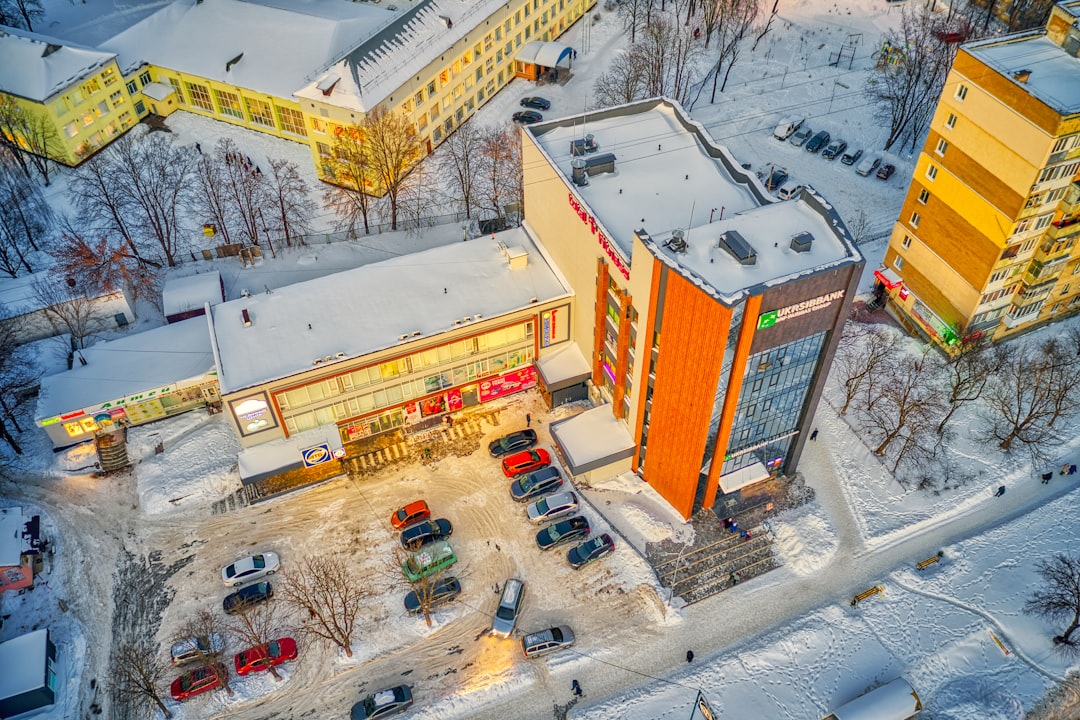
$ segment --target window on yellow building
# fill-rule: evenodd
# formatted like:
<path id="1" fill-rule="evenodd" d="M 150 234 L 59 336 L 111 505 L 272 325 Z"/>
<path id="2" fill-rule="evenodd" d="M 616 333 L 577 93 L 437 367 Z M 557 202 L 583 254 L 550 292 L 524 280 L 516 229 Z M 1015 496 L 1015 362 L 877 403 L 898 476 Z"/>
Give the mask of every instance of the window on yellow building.
<path id="1" fill-rule="evenodd" d="M 245 103 L 252 122 L 267 127 L 271 128 L 275 127 L 273 116 L 273 112 L 270 104 L 257 98 L 245 98 Z"/>
<path id="2" fill-rule="evenodd" d="M 416 92 L 413 99 L 414 104 L 417 108 L 422 105 L 424 99 L 422 90 Z"/>
<path id="3" fill-rule="evenodd" d="M 917 212 L 913 212 L 910 218 L 909 223 L 913 228 L 917 228 L 921 218 L 920 214 Z"/>
<path id="4" fill-rule="evenodd" d="M 122 103 L 125 99 L 123 93 L 120 91 L 116 91 L 110 95 L 109 101 L 114 107 Z"/>
<path id="5" fill-rule="evenodd" d="M 92 124 L 95 120 L 95 116 L 93 112 L 89 112 L 84 114 L 81 119 L 83 126 L 88 126 Z"/>
<path id="6" fill-rule="evenodd" d="M 899 255 L 894 258 L 893 264 L 894 268 L 899 271 L 903 269 L 904 263 L 904 259 Z"/>
<path id="7" fill-rule="evenodd" d="M 458 83 L 454 88 L 452 94 L 454 99 L 460 98 L 464 93 L 464 86 L 462 83 Z"/>
<path id="8" fill-rule="evenodd" d="M 428 118 L 426 114 L 421 114 L 417 120 L 417 126 L 418 130 L 422 131 L 427 127 L 429 123 Z"/>
<path id="9" fill-rule="evenodd" d="M 138 92 L 138 87 L 135 81 L 130 81 L 126 83 L 126 87 L 129 94 L 133 95 Z"/>
<path id="10" fill-rule="evenodd" d="M 142 86 L 144 87 L 152 82 L 151 74 L 149 71 L 145 71 L 139 75 L 139 80 Z"/>
<path id="11" fill-rule="evenodd" d="M 100 85 L 96 79 L 91 79 L 81 87 L 87 95 L 92 94 L 100 90 Z"/>
<path id="12" fill-rule="evenodd" d="M 524 37 L 527 39 L 531 38 L 532 34 L 532 29 L 530 26 L 526 26 L 524 32 Z"/>
<path id="13" fill-rule="evenodd" d="M 106 87 L 110 86 L 115 83 L 117 79 L 114 70 L 111 68 L 107 68 L 101 72 L 101 76 Z"/>
<path id="14" fill-rule="evenodd" d="M 531 8 L 527 5 L 525 5 L 523 9 L 524 11 L 524 17 L 526 18 L 530 17 L 531 13 Z"/>
<path id="15" fill-rule="evenodd" d="M 209 112 L 213 112 L 213 106 L 208 89 L 204 85 L 187 82 L 186 85 L 191 100 L 191 104 L 199 108 Z"/>
<path id="16" fill-rule="evenodd" d="M 432 106 L 430 113 L 431 120 L 434 121 L 440 117 L 441 112 L 439 106 L 436 104 Z"/>
<path id="17" fill-rule="evenodd" d="M 74 89 L 70 94 L 70 98 L 72 105 L 72 107 L 76 107 L 84 102 L 84 96 L 82 90 L 78 89 Z"/>
<path id="18" fill-rule="evenodd" d="M 442 102 L 442 106 L 443 110 L 449 110 L 452 103 L 452 98 L 448 95 L 443 98 Z"/>
<path id="19" fill-rule="evenodd" d="M 444 69 L 444 70 L 440 72 L 439 77 L 440 86 L 446 85 L 449 81 L 450 75 L 448 70 Z"/>
<path id="20" fill-rule="evenodd" d="M 930 192 L 925 188 L 921 190 L 918 200 L 921 203 L 925 205 L 930 197 Z"/>
<path id="21" fill-rule="evenodd" d="M 462 66 L 462 61 L 458 60 L 453 63 L 452 68 L 453 75 L 455 76 L 459 74 L 461 70 Z"/>
<path id="22" fill-rule="evenodd" d="M 313 131 L 322 134 L 326 134 L 328 130 L 328 126 L 326 122 L 318 118 L 311 118 L 311 124 Z"/>
<path id="23" fill-rule="evenodd" d="M 69 138 L 73 138 L 77 136 L 79 131 L 77 123 L 73 121 L 65 125 L 64 129 L 65 135 Z"/>
<path id="24" fill-rule="evenodd" d="M 281 129 L 286 132 L 297 135 L 306 137 L 307 133 L 304 122 L 303 115 L 298 111 L 290 108 L 274 105 L 275 109 Z"/>
<path id="25" fill-rule="evenodd" d="M 932 181 L 935 180 L 938 173 L 938 168 L 933 165 L 929 165 L 926 172 L 926 176 Z"/>
<path id="26" fill-rule="evenodd" d="M 407 115 L 411 113 L 413 108 L 412 104 L 410 100 L 405 100 L 407 101 L 403 102 L 400 108 L 403 115 Z"/>
<path id="27" fill-rule="evenodd" d="M 940 156 L 944 156 L 948 147 L 948 142 L 940 138 L 935 149 L 935 153 Z"/>
<path id="28" fill-rule="evenodd" d="M 170 77 L 168 80 L 174 91 L 178 99 L 178 102 L 182 104 L 185 102 L 184 96 L 181 87 L 180 82 L 178 79 Z"/>
<path id="29" fill-rule="evenodd" d="M 331 157 L 331 149 L 329 145 L 325 143 L 321 142 L 316 143 L 317 150 L 320 155 L 324 157 Z"/>
<path id="30" fill-rule="evenodd" d="M 434 79 L 428 83 L 426 90 L 429 99 L 436 94 L 436 83 Z"/>
<path id="31" fill-rule="evenodd" d="M 136 112 L 140 117 L 146 114 L 146 110 L 144 102 L 141 100 L 137 100 L 134 105 L 134 108 Z"/>
<path id="32" fill-rule="evenodd" d="M 125 111 L 121 114 L 119 118 L 121 125 L 125 127 L 132 122 L 132 118 L 130 112 Z"/>
<path id="33" fill-rule="evenodd" d="M 958 119 L 956 115 L 952 113 L 950 113 L 946 121 L 945 126 L 949 129 L 954 129 L 956 125 Z"/>
<path id="34" fill-rule="evenodd" d="M 966 98 L 968 91 L 967 86 L 963 84 L 959 84 L 956 90 L 955 94 L 955 98 L 960 101 L 963 102 Z"/>
<path id="35" fill-rule="evenodd" d="M 242 120 L 245 119 L 239 96 L 233 93 L 222 90 L 214 89 L 214 95 L 221 113 L 228 116 Z"/>
<path id="36" fill-rule="evenodd" d="M 495 27 L 494 36 L 494 41 L 501 41 L 503 32 L 502 27 Z"/>
<path id="37" fill-rule="evenodd" d="M 912 243 L 910 236 L 905 235 L 903 239 L 901 244 L 904 249 L 908 249 Z"/>

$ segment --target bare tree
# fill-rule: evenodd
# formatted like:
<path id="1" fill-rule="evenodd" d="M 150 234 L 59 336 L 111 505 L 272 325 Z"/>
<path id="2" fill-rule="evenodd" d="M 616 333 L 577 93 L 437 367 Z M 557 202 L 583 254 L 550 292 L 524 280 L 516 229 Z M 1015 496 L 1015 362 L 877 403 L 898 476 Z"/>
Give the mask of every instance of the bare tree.
<path id="1" fill-rule="evenodd" d="M 239 240 L 259 245 L 265 231 L 264 214 L 263 210 L 270 204 L 270 197 L 260 169 L 251 163 L 230 138 L 223 138 L 216 143 L 215 154 L 223 178 L 222 192 L 238 228 Z"/>
<path id="2" fill-rule="evenodd" d="M 894 48 L 902 49 L 902 58 L 896 64 L 880 63 L 876 72 L 869 74 L 863 93 L 874 107 L 876 116 L 889 125 L 889 134 L 883 149 L 888 150 L 904 136 L 918 136 L 924 128 L 925 121 L 936 106 L 956 51 L 956 44 L 947 42 L 941 37 L 941 27 L 932 12 L 921 6 L 915 9 L 904 9 L 899 29 L 886 33 L 886 43 Z"/>
<path id="3" fill-rule="evenodd" d="M 630 52 L 640 54 L 644 69 L 644 92 L 646 97 L 659 96 L 670 97 L 685 105 L 690 105 L 690 90 L 697 80 L 694 73 L 701 52 L 699 44 L 694 41 L 692 29 L 683 25 L 666 14 L 659 14 L 644 28 L 639 42 L 631 46 Z"/>
<path id="4" fill-rule="evenodd" d="M 381 190 L 388 198 L 391 229 L 396 231 L 400 194 L 408 174 L 421 158 L 421 143 L 414 126 L 400 113 L 376 107 L 367 113 L 361 125 L 365 146 L 370 158 L 370 163 Z"/>
<path id="5" fill-rule="evenodd" d="M 22 321 L 19 317 L 3 317 L 3 308 L 0 306 L 0 437 L 16 455 L 21 455 L 23 451 L 16 437 L 23 430 L 19 422 L 19 414 L 32 395 L 28 391 L 37 381 L 41 373 L 35 358 L 24 348 L 19 346 L 19 333 Z"/>
<path id="6" fill-rule="evenodd" d="M 100 329 L 100 320 L 97 316 L 93 301 L 74 278 L 66 278 L 51 272 L 34 280 L 32 286 L 35 298 L 42 307 L 47 318 L 56 330 L 70 334 L 74 347 L 80 349 L 87 347 L 87 342 L 92 335 Z"/>
<path id="7" fill-rule="evenodd" d="M 1035 589 L 1025 603 L 1025 611 L 1054 621 L 1067 622 L 1068 626 L 1062 633 L 1053 636 L 1053 643 L 1060 650 L 1070 655 L 1080 654 L 1080 643 L 1072 636 L 1080 627 L 1080 558 L 1068 554 L 1060 553 L 1051 560 L 1039 560 L 1036 564 L 1036 568 L 1043 582 L 1042 586 Z"/>
<path id="8" fill-rule="evenodd" d="M 873 451 L 875 455 L 884 456 L 892 449 L 894 457 L 892 472 L 896 471 L 905 458 L 914 453 L 924 458 L 923 450 L 932 456 L 937 422 L 947 406 L 942 399 L 938 382 L 940 362 L 935 355 L 925 354 L 918 357 L 906 355 L 885 362 L 874 372 L 882 377 L 874 384 L 875 390 L 864 407 L 860 407 L 860 415 L 870 435 L 877 444 Z"/>
<path id="9" fill-rule="evenodd" d="M 114 653 L 111 664 L 115 671 L 109 682 L 117 694 L 136 704 L 147 706 L 156 706 L 167 719 L 173 715 L 165 703 L 165 688 L 171 669 L 160 658 L 156 647 L 146 644 L 136 644 L 124 643 Z"/>
<path id="10" fill-rule="evenodd" d="M 448 179 L 456 200 L 461 203 L 467 218 L 471 218 L 475 207 L 475 199 L 484 133 L 483 129 L 474 122 L 466 121 L 439 146 L 435 158 L 438 171 Z"/>
<path id="11" fill-rule="evenodd" d="M 157 290 L 153 268 L 160 268 L 160 264 L 152 261 L 146 261 L 130 252 L 130 247 L 123 240 L 104 237 L 94 240 L 84 235 L 74 228 L 70 222 L 65 222 L 61 235 L 62 240 L 49 251 L 53 261 L 53 273 L 61 277 L 75 280 L 76 286 L 92 293 L 108 293 L 125 290 L 131 291 L 135 297 L 147 299 L 152 298 Z"/>
<path id="12" fill-rule="evenodd" d="M 1017 442 L 1024 445 L 1032 455 L 1033 461 L 1044 459 L 1047 449 L 1061 444 L 1064 440 L 1053 425 L 1059 420 L 1073 417 L 1078 409 L 1074 389 L 1077 383 L 1079 363 L 1076 356 L 1057 340 L 1051 339 L 1038 346 L 1025 348 L 1010 354 L 988 384 L 983 394 L 986 410 L 983 414 L 982 439 L 996 441 L 1001 450 L 1009 453 Z"/>
<path id="13" fill-rule="evenodd" d="M 424 220 L 429 214 L 434 200 L 440 193 L 439 181 L 434 177 L 435 173 L 425 169 L 424 165 L 420 164 L 406 179 L 400 190 L 399 199 L 399 214 L 410 228 L 419 231 L 423 224 Z"/>
<path id="14" fill-rule="evenodd" d="M 36 184 L 16 167 L 15 163 L 5 158 L 0 158 L 0 270 L 14 278 L 23 268 L 27 272 L 34 272 L 29 259 L 30 252 L 41 249 L 47 240 L 53 224 L 52 212 Z"/>
<path id="15" fill-rule="evenodd" d="M 988 383 L 1006 361 L 1012 351 L 1010 346 L 1004 345 L 991 346 L 986 342 L 975 341 L 964 345 L 959 353 L 949 358 L 943 372 L 948 389 L 948 401 L 949 407 L 938 425 L 938 432 L 942 433 L 954 413 L 966 404 L 979 400 Z"/>
<path id="16" fill-rule="evenodd" d="M 68 186 L 68 197 L 76 209 L 84 231 L 91 230 L 123 238 L 133 256 L 141 257 L 139 250 L 133 239 L 134 234 L 127 219 L 128 209 L 124 194 L 118 184 L 111 152 L 103 152 L 90 157 L 70 176 Z"/>
<path id="17" fill-rule="evenodd" d="M 624 50 L 617 50 L 607 71 L 598 76 L 593 87 L 594 102 L 598 108 L 609 107 L 630 103 L 645 97 L 644 84 L 644 76 L 645 70 L 640 53 L 635 53 Z"/>
<path id="18" fill-rule="evenodd" d="M 624 30 L 630 33 L 630 44 L 636 43 L 637 34 L 648 22 L 654 0 L 623 0 L 616 5 L 616 11 L 622 23 Z"/>
<path id="19" fill-rule="evenodd" d="M 175 638 L 176 642 L 193 638 L 201 638 L 205 642 L 198 643 L 192 648 L 200 664 L 210 669 L 229 696 L 234 694 L 229 681 L 229 671 L 224 661 L 228 659 L 226 637 L 226 628 L 221 618 L 212 611 L 204 609 L 182 624 Z M 210 638 L 215 637 L 222 638 L 220 643 L 211 642 Z"/>
<path id="20" fill-rule="evenodd" d="M 872 396 L 875 383 L 875 374 L 886 365 L 894 353 L 897 345 L 897 337 L 895 333 L 879 326 L 867 325 L 849 320 L 845 325 L 843 331 L 844 340 L 840 343 L 833 365 L 833 370 L 844 391 L 845 402 L 839 413 L 846 414 L 853 401 L 862 393 L 867 397 Z"/>
<path id="21" fill-rule="evenodd" d="M 268 187 L 267 191 L 270 197 L 270 207 L 266 208 L 271 229 L 284 235 L 286 246 L 291 247 L 294 241 L 298 242 L 302 241 L 303 236 L 311 231 L 311 218 L 316 208 L 316 204 L 308 195 L 309 189 L 296 164 L 282 159 L 271 159 L 269 162 Z"/>
<path id="22" fill-rule="evenodd" d="M 282 616 L 281 605 L 273 602 L 263 602 L 259 603 L 245 603 L 238 608 L 233 620 L 227 622 L 226 627 L 243 647 L 255 650 L 267 645 L 265 659 L 270 658 L 275 649 L 270 646 L 286 634 L 287 624 Z M 266 662 L 267 669 L 277 681 L 282 679 L 275 664 Z M 276 648 L 280 652 L 280 645 Z"/>
<path id="23" fill-rule="evenodd" d="M 284 600 L 310 619 L 298 629 L 306 634 L 326 640 L 341 648 L 349 658 L 353 656 L 352 642 L 360 612 L 370 593 L 366 585 L 357 578 L 344 558 L 337 556 L 314 556 L 305 558 L 294 573 L 285 577 L 280 593 Z"/>
<path id="24" fill-rule="evenodd" d="M 523 192 L 520 137 L 517 130 L 512 128 L 491 126 L 484 129 L 477 192 L 479 208 L 493 212 L 497 218 L 504 219 L 506 215 L 506 207 L 515 204 L 520 207 L 523 201 Z"/>
<path id="25" fill-rule="evenodd" d="M 33 32 L 33 22 L 44 17 L 45 11 L 41 0 L 0 0 L 0 18 L 5 24 L 17 27 L 22 27 Z"/>
<path id="26" fill-rule="evenodd" d="M 363 142 L 362 127 L 353 124 L 336 135 L 329 160 L 334 184 L 324 192 L 324 203 L 335 211 L 340 220 L 340 225 L 354 232 L 358 223 L 362 221 L 365 234 L 370 234 L 370 221 L 374 206 L 373 194 L 377 183 L 377 176 Z"/>
<path id="27" fill-rule="evenodd" d="M 0 141 L 5 147 L 10 155 L 17 157 L 22 169 L 29 174 L 28 164 L 38 171 L 47 187 L 50 183 L 51 158 L 60 152 L 62 145 L 53 124 L 45 110 L 33 110 L 16 105 L 13 101 L 0 99 Z"/>
<path id="28" fill-rule="evenodd" d="M 235 215 L 235 209 L 227 195 L 226 186 L 228 182 L 224 170 L 225 162 L 217 154 L 201 154 L 194 164 L 190 198 L 190 208 L 204 223 L 213 225 L 215 233 L 220 235 L 226 244 L 234 244 L 232 228 Z"/>

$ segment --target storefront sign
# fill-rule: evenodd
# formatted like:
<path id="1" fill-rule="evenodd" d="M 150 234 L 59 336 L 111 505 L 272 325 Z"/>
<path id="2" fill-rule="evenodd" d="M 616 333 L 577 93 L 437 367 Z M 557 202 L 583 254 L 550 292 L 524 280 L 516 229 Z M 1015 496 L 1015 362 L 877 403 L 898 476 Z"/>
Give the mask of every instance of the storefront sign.
<path id="1" fill-rule="evenodd" d="M 603 250 L 625 279 L 629 279 L 629 270 L 622 258 L 620 253 L 606 236 L 600 230 L 595 218 L 589 214 L 572 193 L 568 193 L 569 204 L 584 224 L 588 225 L 593 235 L 597 237 L 598 242 Z"/>
<path id="2" fill-rule="evenodd" d="M 770 328 L 780 322 L 793 319 L 831 306 L 834 302 L 843 298 L 845 290 L 839 290 L 785 307 L 763 313 L 759 315 L 758 329 Z"/>
<path id="3" fill-rule="evenodd" d="M 248 435 L 276 427 L 277 424 L 265 393 L 260 393 L 254 396 L 229 402 L 242 435 Z"/>
<path id="4" fill-rule="evenodd" d="M 569 339 L 569 325 L 568 321 L 569 305 L 544 311 L 541 314 L 541 347 L 547 347 L 565 341 Z"/>
<path id="5" fill-rule="evenodd" d="M 302 449 L 301 451 L 304 467 L 313 467 L 326 462 L 332 459 L 333 455 L 328 443 L 323 443 L 318 445 Z"/>
<path id="6" fill-rule="evenodd" d="M 479 383 L 480 401 L 484 402 L 522 390 L 531 389 L 537 385 L 537 375 L 535 366 L 530 366 L 509 372 L 497 377 L 486 379 Z"/>

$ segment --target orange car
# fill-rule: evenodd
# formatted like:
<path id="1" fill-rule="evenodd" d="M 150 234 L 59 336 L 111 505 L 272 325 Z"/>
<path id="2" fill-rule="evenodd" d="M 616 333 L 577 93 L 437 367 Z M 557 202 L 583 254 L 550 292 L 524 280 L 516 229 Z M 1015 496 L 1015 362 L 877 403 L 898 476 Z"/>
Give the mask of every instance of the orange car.
<path id="1" fill-rule="evenodd" d="M 502 460 L 502 472 L 507 477 L 513 477 L 545 467 L 551 464 L 550 454 L 544 449 L 537 449 L 516 453 Z"/>
<path id="2" fill-rule="evenodd" d="M 407 526 L 430 517 L 430 510 L 426 502 L 422 500 L 418 500 L 408 504 L 398 509 L 391 517 L 391 523 L 394 529 L 399 530 Z"/>

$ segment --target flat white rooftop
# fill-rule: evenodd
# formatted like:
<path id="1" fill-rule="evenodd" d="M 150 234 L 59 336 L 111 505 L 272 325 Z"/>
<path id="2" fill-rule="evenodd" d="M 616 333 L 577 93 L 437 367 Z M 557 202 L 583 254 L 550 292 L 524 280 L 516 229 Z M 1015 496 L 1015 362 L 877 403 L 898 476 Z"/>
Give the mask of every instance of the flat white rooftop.
<path id="1" fill-rule="evenodd" d="M 16 566 L 21 564 L 21 554 L 24 549 L 28 549 L 28 542 L 23 539 L 21 534 L 26 524 L 21 507 L 0 508 L 0 567 Z"/>
<path id="2" fill-rule="evenodd" d="M 0 675 L 0 699 L 6 699 L 42 687 L 45 681 L 46 642 L 48 635 L 48 629 L 39 629 L 0 643 L 0 667 L 6 668 Z"/>
<path id="3" fill-rule="evenodd" d="M 743 169 L 726 148 L 715 143 L 701 124 L 691 120 L 674 101 L 656 99 L 573 118 L 528 127 L 588 211 L 629 259 L 635 231 L 643 230 L 651 237 L 650 252 L 683 269 L 722 298 L 734 301 L 747 289 L 781 282 L 828 266 L 862 260 L 841 221 L 821 196 L 780 202 L 767 193 L 755 175 Z M 570 142 L 592 134 L 601 154 L 615 154 L 615 172 L 592 175 L 584 187 L 572 183 Z M 756 263 L 744 266 L 718 247 L 721 234 L 734 229 L 750 244 L 756 255 Z M 808 232 L 813 239 L 807 252 L 791 251 L 792 236 Z M 678 230 L 686 241 L 685 252 L 664 245 Z"/>
<path id="4" fill-rule="evenodd" d="M 218 371 L 222 393 L 232 392 L 311 370 L 316 358 L 349 359 L 460 328 L 465 317 L 486 320 L 542 302 L 572 294 L 540 253 L 531 237 L 521 227 L 488 237 L 451 244 L 373 264 L 224 303 L 211 308 L 219 362 Z M 519 247 L 528 252 L 527 266 L 513 271 L 498 243 L 513 249 Z M 244 327 L 243 310 L 247 310 L 252 325 Z"/>
<path id="5" fill-rule="evenodd" d="M 1061 47 L 1043 35 L 1036 35 L 1007 40 L 988 40 L 965 45 L 963 49 L 1001 74 L 1015 85 L 1064 115 L 1080 112 L 1080 59 L 1070 55 Z M 1013 75 L 1022 71 L 1031 71 L 1025 82 L 1019 82 Z"/>

